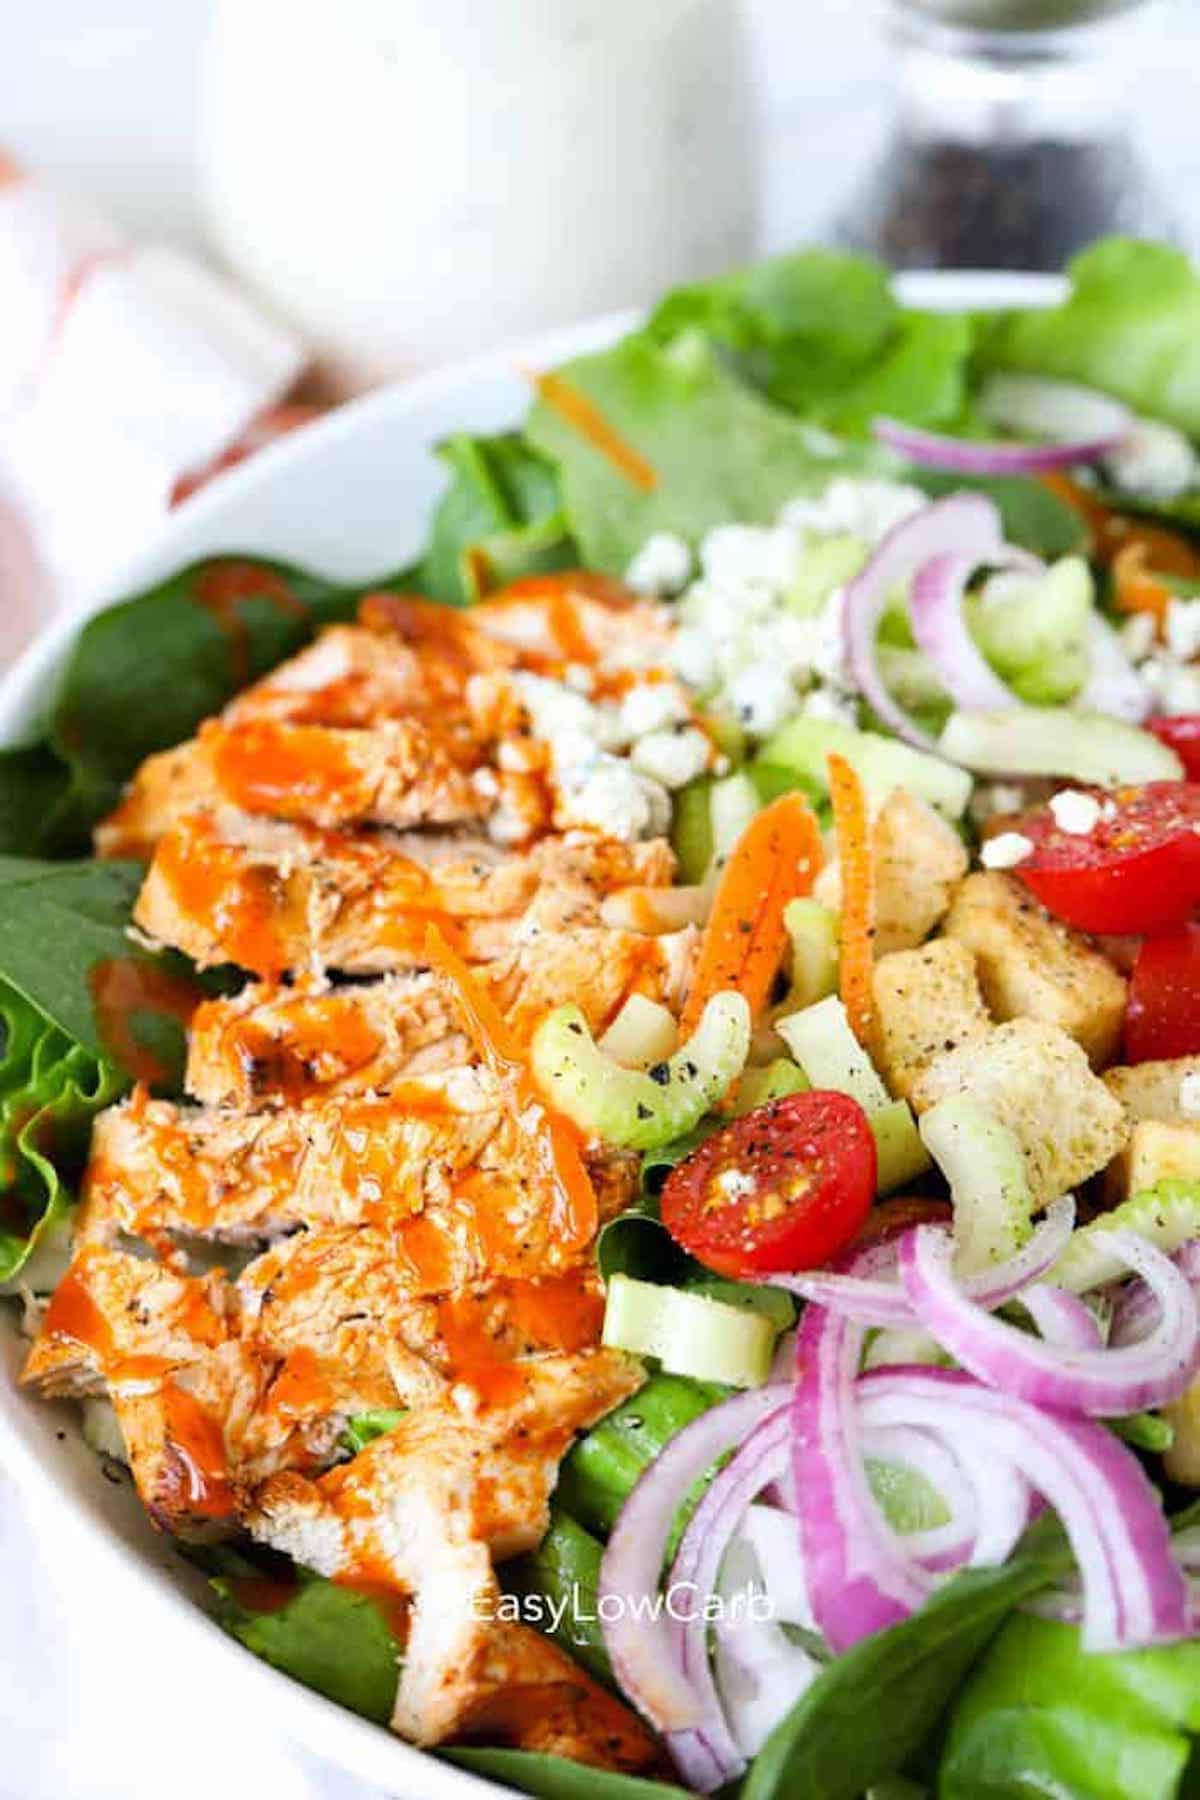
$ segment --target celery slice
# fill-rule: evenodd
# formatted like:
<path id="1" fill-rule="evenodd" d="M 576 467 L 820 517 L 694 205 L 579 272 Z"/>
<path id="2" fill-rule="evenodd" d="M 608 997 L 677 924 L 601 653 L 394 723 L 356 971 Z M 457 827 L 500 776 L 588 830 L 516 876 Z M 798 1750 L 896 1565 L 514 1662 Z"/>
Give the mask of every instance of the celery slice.
<path id="1" fill-rule="evenodd" d="M 750 1040 L 750 1012 L 743 996 L 725 991 L 709 1000 L 694 1035 L 669 1058 L 645 1072 L 619 1068 L 598 1048 L 580 1008 L 572 1003 L 555 1009 L 538 1026 L 531 1044 L 531 1068 L 537 1083 L 550 1103 L 586 1132 L 614 1145 L 643 1150 L 655 1149 L 690 1130 L 730 1086 L 744 1068 Z"/>
<path id="2" fill-rule="evenodd" d="M 1105 1247 L 1105 1236 L 1114 1229 L 1132 1230 L 1168 1255 L 1200 1233 L 1200 1185 L 1182 1181 L 1164 1181 L 1133 1196 L 1076 1231 L 1046 1279 L 1077 1293 L 1084 1293 L 1127 1275 L 1127 1265 Z"/>
<path id="3" fill-rule="evenodd" d="M 842 1001 L 833 995 L 775 1022 L 776 1028 L 815 1088 L 844 1092 L 857 1101 L 868 1114 L 891 1104 L 891 1097 L 871 1060 L 854 1035 Z"/>
<path id="4" fill-rule="evenodd" d="M 952 761 L 981 773 L 1019 777 L 1056 776 L 1087 784 L 1114 786 L 1180 778 L 1184 770 L 1176 754 L 1151 734 L 1108 716 L 1064 710 L 1026 707 L 987 712 L 951 714 L 939 741 L 939 749 Z"/>
<path id="5" fill-rule="evenodd" d="M 1011 571 L 992 578 L 979 598 L 968 605 L 972 636 L 994 669 L 1009 682 L 1022 700 L 1032 704 L 1058 705 L 1073 698 L 1087 678 L 1088 660 L 1086 646 L 1088 623 L 1094 602 L 1094 584 L 1087 563 L 1075 555 L 1061 559 L 1039 575 Z"/>
<path id="6" fill-rule="evenodd" d="M 678 1030 L 675 1018 L 668 1008 L 637 993 L 629 996 L 599 1041 L 599 1049 L 614 1061 L 624 1067 L 644 1070 L 670 1056 L 678 1046 Z"/>
<path id="7" fill-rule="evenodd" d="M 831 909 L 812 899 L 794 899 L 784 909 L 784 923 L 791 941 L 791 985 L 789 1000 L 798 1010 L 809 1007 L 835 993 L 838 980 L 838 917 Z"/>
<path id="8" fill-rule="evenodd" d="M 713 846 L 710 796 L 714 784 L 711 776 L 703 775 L 674 794 L 671 841 L 679 866 L 679 879 L 688 886 L 702 882 L 712 861 Z"/>
<path id="9" fill-rule="evenodd" d="M 606 1346 L 656 1358 L 667 1372 L 744 1388 L 762 1386 L 769 1376 L 777 1330 L 764 1314 L 680 1289 L 641 1281 L 618 1273 L 609 1282 L 602 1340 Z"/>
<path id="10" fill-rule="evenodd" d="M 733 1116 L 740 1117 L 763 1106 L 792 1094 L 808 1090 L 811 1085 L 803 1070 L 788 1058 L 778 1057 L 765 1066 L 746 1070 L 739 1081 L 735 1100 L 731 1109 Z"/>
<path id="11" fill-rule="evenodd" d="M 930 1165 L 930 1157 L 921 1139 L 912 1110 L 907 1100 L 897 1099 L 868 1113 L 868 1118 L 876 1142 L 877 1160 L 877 1191 L 881 1194 L 888 1194 L 905 1185 L 927 1170 Z"/>
<path id="12" fill-rule="evenodd" d="M 751 821 L 760 809 L 760 801 L 757 789 L 747 774 L 739 772 L 714 783 L 710 795 L 710 812 L 713 867 L 720 867 L 728 858 Z"/>
<path id="13" fill-rule="evenodd" d="M 801 715 L 785 724 L 762 748 L 761 758 L 764 763 L 794 768 L 802 778 L 817 783 L 823 792 L 827 789 L 826 757 L 831 750 L 840 753 L 853 766 L 873 799 L 880 800 L 899 787 L 923 799 L 953 819 L 963 814 L 972 791 L 972 780 L 965 770 L 887 736 Z"/>
<path id="14" fill-rule="evenodd" d="M 957 1268 L 965 1274 L 1012 1256 L 1029 1237 L 1034 1203 L 1020 1149 L 1013 1133 L 966 1095 L 953 1095 L 931 1107 L 920 1119 L 920 1137 L 949 1182 L 953 1202 Z"/>

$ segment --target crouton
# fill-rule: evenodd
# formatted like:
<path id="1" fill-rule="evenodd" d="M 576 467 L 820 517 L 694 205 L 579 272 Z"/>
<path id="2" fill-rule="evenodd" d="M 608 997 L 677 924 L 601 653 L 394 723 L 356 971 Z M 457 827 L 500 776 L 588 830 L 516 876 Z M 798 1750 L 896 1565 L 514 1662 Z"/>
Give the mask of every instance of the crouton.
<path id="1" fill-rule="evenodd" d="M 1061 1029 L 1043 1021 L 1024 1018 L 1004 1023 L 933 1059 L 918 1078 L 910 1098 L 919 1111 L 953 1094 L 966 1093 L 1012 1131 L 1020 1144 L 1035 1202 L 1042 1206 L 1104 1168 L 1124 1147 L 1128 1128 L 1123 1108 L 1091 1069 L 1082 1048 Z"/>
<path id="2" fill-rule="evenodd" d="M 1193 1078 L 1189 1085 L 1200 1089 L 1200 1054 L 1172 1059 L 1146 1062 L 1133 1066 L 1115 1066 L 1104 1074 L 1105 1083 L 1126 1108 L 1133 1120 L 1152 1120 L 1170 1123 L 1184 1123 L 1197 1119 L 1181 1089 L 1185 1078 Z"/>
<path id="3" fill-rule="evenodd" d="M 1163 1181 L 1175 1179 L 1200 1182 L 1200 1121 L 1176 1122 L 1141 1120 L 1134 1124 L 1126 1146 L 1114 1161 L 1106 1176 L 1106 1195 L 1114 1203 Z"/>
<path id="4" fill-rule="evenodd" d="M 892 952 L 875 965 L 873 986 L 877 1021 L 876 1060 L 891 1092 L 897 1096 L 911 1099 L 920 1075 L 936 1057 L 983 1037 L 992 1027 L 976 978 L 973 957 L 960 943 L 940 938 L 918 949 Z"/>
<path id="5" fill-rule="evenodd" d="M 1162 1408 L 1163 1415 L 1174 1430 L 1174 1442 L 1164 1455 L 1163 1464 L 1166 1473 L 1172 1481 L 1192 1488 L 1200 1487 L 1200 1381 L 1196 1381 L 1179 1400 Z"/>
<path id="6" fill-rule="evenodd" d="M 1126 983 L 1110 962 L 1083 936 L 1050 916 L 1016 879 L 998 872 L 981 871 L 970 875 L 958 889 L 943 926 L 946 935 L 964 944 L 976 959 L 978 977 L 986 1003 L 998 1022 L 1027 1016 L 1058 1026 L 1083 1047 L 1094 1067 L 1111 1061 L 1119 1042 L 1126 1002 Z"/>
<path id="7" fill-rule="evenodd" d="M 890 793 L 874 821 L 874 944 L 877 957 L 919 946 L 944 916 L 957 883 L 967 874 L 967 851 L 956 831 L 925 801 L 899 788 Z M 822 871 L 815 890 L 817 898 L 836 912 L 840 905 L 840 872 L 835 860 Z"/>

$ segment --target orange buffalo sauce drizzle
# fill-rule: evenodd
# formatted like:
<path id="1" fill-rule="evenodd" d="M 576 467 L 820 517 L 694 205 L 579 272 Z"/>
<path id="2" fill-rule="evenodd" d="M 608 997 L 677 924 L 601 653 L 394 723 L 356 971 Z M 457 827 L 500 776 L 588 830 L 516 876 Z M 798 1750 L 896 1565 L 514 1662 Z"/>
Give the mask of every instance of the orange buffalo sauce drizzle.
<path id="1" fill-rule="evenodd" d="M 548 1108 L 533 1082 L 518 1044 L 491 997 L 438 930 L 430 926 L 425 939 L 425 959 L 449 983 L 458 1002 L 468 1034 L 481 1061 L 509 1091 L 539 1139 L 546 1169 L 555 1190 L 555 1224 L 561 1249 L 582 1248 L 592 1241 L 598 1222 L 596 1198 L 572 1128 Z"/>
<path id="2" fill-rule="evenodd" d="M 533 383 L 541 400 L 604 457 L 636 488 L 643 492 L 652 492 L 659 484 L 659 477 L 652 464 L 622 437 L 588 396 L 562 376 L 552 371 L 533 375 Z"/>
<path id="3" fill-rule="evenodd" d="M 166 1463 L 172 1474 L 160 1476 L 160 1484 L 175 1483 L 169 1495 L 171 1513 L 181 1510 L 206 1518 L 219 1519 L 231 1516 L 236 1511 L 236 1498 L 231 1478 L 222 1426 L 175 1380 L 167 1379 L 162 1388 L 166 1441 L 175 1454 Z"/>
<path id="4" fill-rule="evenodd" d="M 205 925 L 219 943 L 223 957 L 267 979 L 280 976 L 288 960 L 276 929 L 276 899 L 271 870 L 247 863 L 239 850 L 222 844 L 213 833 L 194 821 L 169 831 L 160 839 L 152 869 L 170 889 L 180 908 Z"/>
<path id="5" fill-rule="evenodd" d="M 525 1372 L 510 1359 L 525 1349 L 571 1353 L 597 1344 L 603 1320 L 604 1300 L 579 1271 L 564 1275 L 530 1279 L 511 1279 L 494 1285 L 481 1295 L 466 1294 L 444 1298 L 438 1306 L 438 1329 L 447 1353 L 451 1378 L 471 1385 L 485 1402 L 500 1405 L 516 1399 L 525 1387 Z M 517 1339 L 506 1351 L 495 1325 L 495 1320 L 512 1325 Z"/>
<path id="6" fill-rule="evenodd" d="M 250 676 L 250 644 L 249 629 L 242 610 L 247 599 L 265 600 L 277 613 L 290 618 L 307 618 L 307 611 L 276 570 L 242 559 L 219 559 L 198 572 L 190 597 L 193 603 L 212 616 L 226 639 L 229 649 L 231 680 L 243 686 Z"/>
<path id="7" fill-rule="evenodd" d="M 211 746 L 214 777 L 227 798 L 245 810 L 285 818 L 305 815 L 316 802 L 351 817 L 365 807 L 367 783 L 346 739 L 329 728 L 269 720 L 253 720 L 227 728 L 213 721 L 201 728 L 201 739 Z"/>
<path id="8" fill-rule="evenodd" d="M 98 1036 L 105 1049 L 135 1080 L 148 1086 L 166 1084 L 171 1074 L 157 1054 L 136 1036 L 133 1023 L 137 1013 L 165 1013 L 186 1027 L 202 998 L 200 989 L 186 977 L 131 956 L 103 959 L 89 971 L 88 984 Z"/>

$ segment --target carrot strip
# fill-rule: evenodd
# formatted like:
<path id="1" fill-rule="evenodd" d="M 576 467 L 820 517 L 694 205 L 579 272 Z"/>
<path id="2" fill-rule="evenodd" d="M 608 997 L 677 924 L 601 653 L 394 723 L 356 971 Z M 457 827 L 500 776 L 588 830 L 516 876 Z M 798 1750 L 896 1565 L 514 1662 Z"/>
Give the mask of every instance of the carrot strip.
<path id="1" fill-rule="evenodd" d="M 1113 603 L 1119 612 L 1130 615 L 1147 614 L 1154 619 L 1158 635 L 1162 636 L 1165 631 L 1171 591 L 1148 566 L 1148 553 L 1144 543 L 1132 541 L 1115 555 L 1112 565 Z"/>
<path id="2" fill-rule="evenodd" d="M 626 441 L 609 422 L 589 397 L 559 374 L 545 371 L 532 377 L 534 385 L 541 399 L 612 464 L 635 487 L 644 492 L 652 492 L 659 484 L 658 473 L 645 457 Z"/>
<path id="3" fill-rule="evenodd" d="M 869 815 L 864 788 L 856 771 L 839 753 L 829 752 L 827 762 L 841 879 L 839 990 L 850 1023 L 860 1043 L 869 1050 L 874 1039 L 875 1015 L 873 992 L 873 926 L 874 874 Z"/>
<path id="4" fill-rule="evenodd" d="M 541 1142 L 546 1166 L 558 1195 L 556 1226 L 564 1250 L 590 1244 L 599 1223 L 595 1192 L 580 1153 L 572 1126 L 549 1109 L 534 1085 L 518 1043 L 485 987 L 435 926 L 427 928 L 424 953 L 429 964 L 450 986 L 476 1054 L 497 1080 L 508 1085 L 518 1107 Z"/>
<path id="5" fill-rule="evenodd" d="M 719 992 L 733 988 L 745 997 L 755 1017 L 765 1009 L 788 942 L 783 916 L 788 901 L 809 894 L 824 860 L 819 823 L 807 802 L 796 793 L 782 795 L 751 821 L 731 854 L 718 884 L 680 1023 L 681 1035 L 686 1038 L 696 1028 L 707 1001 Z"/>

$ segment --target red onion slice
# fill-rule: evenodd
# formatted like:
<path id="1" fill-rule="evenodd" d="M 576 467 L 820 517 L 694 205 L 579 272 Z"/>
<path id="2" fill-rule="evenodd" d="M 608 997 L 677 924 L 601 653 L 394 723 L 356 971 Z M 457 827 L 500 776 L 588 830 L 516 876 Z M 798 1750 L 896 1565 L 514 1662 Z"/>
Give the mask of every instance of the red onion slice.
<path id="1" fill-rule="evenodd" d="M 1087 682 L 1073 704 L 1079 710 L 1096 712 L 1139 726 L 1152 710 L 1153 698 L 1148 687 L 1131 662 L 1116 631 L 1098 612 L 1089 614 L 1087 646 L 1090 667 Z"/>
<path id="2" fill-rule="evenodd" d="M 787 1399 L 786 1390 L 768 1387 L 741 1394 L 701 1415 L 673 1438 L 636 1483 L 616 1521 L 600 1566 L 598 1587 L 603 1635 L 615 1676 L 624 1691 L 656 1728 L 665 1733 L 713 1730 L 718 1743 L 710 1759 L 714 1772 L 722 1767 L 720 1747 L 729 1737 L 720 1709 L 685 1676 L 667 1617 L 646 1615 L 648 1597 L 657 1596 L 668 1538 L 681 1501 L 699 1479 Z"/>
<path id="3" fill-rule="evenodd" d="M 1121 431 L 1064 442 L 1032 445 L 1017 443 L 972 440 L 930 432 L 881 415 L 872 420 L 872 433 L 884 444 L 917 465 L 968 475 L 991 476 L 1033 475 L 1098 461 L 1118 446 L 1125 433 Z"/>
<path id="4" fill-rule="evenodd" d="M 899 1262 L 902 1283 L 924 1326 L 961 1365 L 989 1385 L 1040 1406 L 1101 1417 L 1116 1417 L 1156 1407 L 1183 1394 L 1200 1366 L 1200 1314 L 1192 1288 L 1168 1258 L 1132 1232 L 1114 1229 L 1105 1240 L 1154 1290 L 1162 1314 L 1157 1330 L 1140 1342 L 1114 1349 L 1067 1348 L 1038 1341 L 982 1309 L 955 1278 L 952 1269 L 953 1240 L 946 1229 L 919 1225 L 900 1241 Z"/>
<path id="5" fill-rule="evenodd" d="M 920 567 L 934 557 L 951 554 L 970 559 L 974 565 L 1005 560 L 1003 532 L 999 509 L 983 495 L 964 493 L 937 500 L 899 523 L 881 540 L 867 565 L 846 589 L 843 623 L 846 657 L 854 682 L 880 720 L 907 742 L 931 754 L 940 754 L 935 740 L 915 723 L 888 691 L 878 665 L 876 639 L 880 621 L 892 592 L 907 585 Z"/>
<path id="6" fill-rule="evenodd" d="M 994 672 L 970 635 L 963 610 L 967 584 L 979 560 L 975 556 L 948 552 L 932 557 L 917 570 L 909 594 L 909 615 L 916 643 L 933 662 L 941 681 L 956 706 L 964 710 L 1008 709 L 1021 704 L 1017 696 Z"/>
<path id="7" fill-rule="evenodd" d="M 1113 1318 L 1109 1339 L 1115 1347 L 1143 1340 L 1160 1320 L 1161 1310 L 1154 1291 L 1139 1279 L 1127 1284 L 1121 1292 Z M 1200 1239 L 1193 1239 L 1179 1249 L 1171 1259 L 1192 1288 L 1200 1302 Z"/>
<path id="8" fill-rule="evenodd" d="M 1190 1606 L 1187 1585 L 1173 1554 L 1169 1529 L 1155 1490 L 1134 1455 L 1112 1433 L 1089 1420 L 1047 1413 L 1013 1396 L 986 1389 L 959 1371 L 920 1369 L 875 1371 L 862 1377 L 858 1387 L 881 1409 L 875 1416 L 926 1427 L 956 1441 L 972 1442 L 978 1455 L 1017 1466 L 1056 1511 L 1066 1531 L 1083 1580 L 1083 1645 L 1088 1650 L 1129 1649 L 1172 1641 L 1190 1634 Z"/>
<path id="9" fill-rule="evenodd" d="M 705 1599 L 716 1589 L 721 1562 L 749 1505 L 786 1468 L 790 1438 L 788 1406 L 775 1390 L 775 1410 L 754 1428 L 739 1452 L 708 1488 L 683 1536 L 666 1585 L 668 1597 L 687 1596 L 685 1603 L 668 1606 L 668 1631 L 677 1665 L 705 1706 L 706 1722 L 702 1727 L 666 1732 L 668 1747 L 679 1772 L 694 1790 L 707 1793 L 737 1778 L 746 1767 L 739 1746 L 728 1728 L 710 1664 Z"/>
<path id="10" fill-rule="evenodd" d="M 917 1315 L 902 1285 L 879 1276 L 866 1279 L 835 1271 L 815 1271 L 794 1276 L 771 1276 L 770 1285 L 778 1286 L 798 1297 L 842 1313 L 872 1327 L 903 1327 L 917 1324 Z M 976 1304 L 991 1311 L 1013 1299 L 1048 1272 L 1065 1249 L 1074 1227 L 1075 1207 L 1071 1196 L 1062 1196 L 1046 1209 L 1045 1217 L 1015 1256 L 966 1278 L 962 1288 Z M 897 1254 L 897 1243 L 879 1247 L 890 1254 L 879 1257 L 881 1269 L 890 1267 Z"/>
<path id="11" fill-rule="evenodd" d="M 791 1411 L 793 1434 L 792 1452 L 806 1574 L 815 1621 L 832 1648 L 838 1652 L 911 1614 L 930 1592 L 930 1576 L 915 1564 L 883 1516 L 867 1481 L 855 1385 L 865 1336 L 863 1325 L 810 1303 L 802 1318 L 797 1338 L 797 1380 Z M 871 1278 L 888 1256 L 889 1245 L 858 1253 L 848 1272 Z"/>
<path id="12" fill-rule="evenodd" d="M 1020 1296 L 1020 1303 L 1029 1314 L 1044 1341 L 1061 1347 L 1086 1350 L 1102 1349 L 1104 1341 L 1099 1323 L 1090 1308 L 1076 1295 L 1051 1283 L 1037 1283 L 1024 1290 Z"/>

